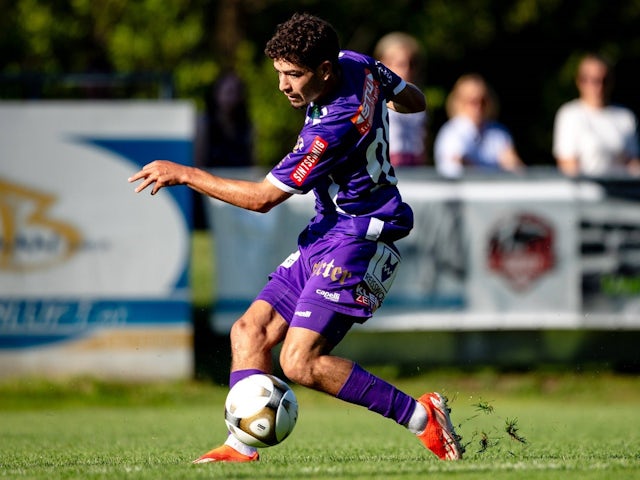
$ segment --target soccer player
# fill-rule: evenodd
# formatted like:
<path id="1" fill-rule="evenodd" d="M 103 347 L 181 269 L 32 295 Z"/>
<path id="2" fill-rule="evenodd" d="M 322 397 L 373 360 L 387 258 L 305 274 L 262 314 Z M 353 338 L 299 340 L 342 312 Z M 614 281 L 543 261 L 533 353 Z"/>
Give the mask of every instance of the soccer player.
<path id="1" fill-rule="evenodd" d="M 443 460 L 461 459 L 463 451 L 450 419 L 446 399 L 437 393 L 426 393 L 417 400 L 347 359 L 330 354 L 354 324 L 365 322 L 383 302 L 402 259 L 393 243 L 409 234 L 413 224 L 412 210 L 400 197 L 388 151 L 388 107 L 398 112 L 419 112 L 427 107 L 422 93 L 373 58 L 350 51 L 340 51 L 337 33 L 328 22 L 308 14 L 296 14 L 279 26 L 264 51 L 272 61 L 278 77 L 278 87 L 294 108 L 306 108 L 306 119 L 294 148 L 259 182 L 223 178 L 192 167 L 161 160 L 154 161 L 128 179 L 141 182 L 134 191 L 140 192 L 150 186 L 152 196 L 164 187 L 181 184 L 219 200 L 253 211 L 265 212 L 294 195 L 313 191 L 316 199 L 316 215 L 298 237 L 298 249 L 280 264 L 250 307 L 233 325 L 230 335 L 232 354 L 230 386 L 252 374 L 272 372 L 272 349 L 281 342 L 280 367 L 291 381 L 367 408 L 397 422 L 412 431 L 426 447 Z M 229 435 L 225 443 L 201 456 L 194 463 L 225 461 L 245 462 L 259 460 L 258 451 Z"/>

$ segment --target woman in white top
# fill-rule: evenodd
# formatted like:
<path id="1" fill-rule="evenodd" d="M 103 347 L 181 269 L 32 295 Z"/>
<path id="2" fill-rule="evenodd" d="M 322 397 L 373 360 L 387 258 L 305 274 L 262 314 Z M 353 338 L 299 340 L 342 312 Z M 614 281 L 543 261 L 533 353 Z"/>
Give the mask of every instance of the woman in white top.
<path id="1" fill-rule="evenodd" d="M 466 171 L 495 172 L 503 171 L 516 172 L 523 169 L 524 165 L 515 148 L 511 134 L 505 126 L 495 120 L 497 113 L 497 103 L 495 96 L 482 76 L 475 74 L 466 74 L 458 79 L 447 99 L 446 107 L 449 119 L 440 129 L 435 139 L 434 148 L 435 164 L 438 172 L 445 177 L 453 178 L 460 177 Z"/>
<path id="2" fill-rule="evenodd" d="M 609 176 L 640 174 L 640 161 L 638 157 L 638 139 L 636 119 L 632 111 L 626 108 L 609 104 L 608 99 L 612 86 L 611 69 L 605 58 L 589 53 L 580 62 L 576 79 L 579 97 L 561 106 L 555 117 L 553 137 L 553 154 L 560 170 L 566 175 Z"/>

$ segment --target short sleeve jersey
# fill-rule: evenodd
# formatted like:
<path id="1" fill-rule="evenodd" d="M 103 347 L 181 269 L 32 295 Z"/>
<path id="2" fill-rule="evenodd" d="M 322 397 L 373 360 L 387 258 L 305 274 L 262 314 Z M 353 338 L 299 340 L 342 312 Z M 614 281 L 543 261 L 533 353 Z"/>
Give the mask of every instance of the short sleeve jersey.
<path id="1" fill-rule="evenodd" d="M 316 215 L 310 226 L 317 229 L 329 229 L 372 240 L 395 240 L 408 234 L 413 225 L 413 215 L 409 206 L 403 202 L 398 189 L 394 170 L 389 160 L 388 140 L 389 136 L 387 100 L 407 86 L 405 81 L 371 57 L 350 51 L 342 51 L 339 58 L 341 80 L 335 92 L 321 102 L 308 105 L 304 124 L 294 148 L 267 175 L 268 180 L 283 191 L 294 194 L 304 194 L 312 190 L 316 198 Z"/>

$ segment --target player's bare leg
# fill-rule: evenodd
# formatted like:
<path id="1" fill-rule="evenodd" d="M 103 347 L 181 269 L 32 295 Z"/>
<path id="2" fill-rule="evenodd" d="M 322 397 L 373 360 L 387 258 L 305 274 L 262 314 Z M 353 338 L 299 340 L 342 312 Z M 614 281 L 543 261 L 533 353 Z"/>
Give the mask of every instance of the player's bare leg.
<path id="1" fill-rule="evenodd" d="M 280 363 L 284 373 L 290 380 L 301 385 L 336 396 L 349 377 L 354 365 L 353 361 L 330 355 L 333 345 L 329 344 L 326 338 L 314 331 L 304 328 L 291 327 L 288 331 L 281 350 Z"/>
<path id="2" fill-rule="evenodd" d="M 232 326 L 230 337 L 232 357 L 231 371 L 235 372 L 245 370 L 256 369 L 266 373 L 273 373 L 272 349 L 284 339 L 288 329 L 288 325 L 282 317 L 267 303 L 261 300 L 257 300 L 249 308 Z"/>
<path id="3" fill-rule="evenodd" d="M 350 360 L 330 355 L 332 345 L 320 334 L 311 330 L 293 327 L 289 329 L 281 352 L 280 363 L 286 376 L 294 382 L 329 394 L 345 401 L 363 406 L 397 422 L 416 434 L 423 445 L 443 460 L 456 460 L 462 457 L 463 449 L 449 417 L 449 410 L 445 399 L 437 393 L 425 394 L 417 401 L 392 385 L 366 371 Z"/>
<path id="4" fill-rule="evenodd" d="M 272 349 L 283 340 L 289 326 L 280 315 L 266 302 L 259 300 L 252 304 L 242 317 L 236 321 L 231 330 L 230 336 L 232 355 L 232 362 L 230 380 L 231 386 L 252 373 L 272 373 L 273 369 L 272 358 Z M 257 449 L 243 444 L 230 434 L 224 444 L 211 450 L 194 461 L 194 463 L 229 462 L 248 462 L 260 460 Z"/>

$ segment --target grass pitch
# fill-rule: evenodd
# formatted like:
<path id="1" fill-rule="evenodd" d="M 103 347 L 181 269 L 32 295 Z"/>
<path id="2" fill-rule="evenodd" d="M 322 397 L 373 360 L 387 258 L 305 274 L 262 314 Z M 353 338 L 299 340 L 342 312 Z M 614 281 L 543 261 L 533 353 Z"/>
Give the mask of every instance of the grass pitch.
<path id="1" fill-rule="evenodd" d="M 441 462 L 424 449 L 406 430 L 370 412 L 301 388 L 294 388 L 300 403 L 300 419 L 292 435 L 282 445 L 261 450 L 262 461 L 252 464 L 225 464 L 191 465 L 192 460 L 224 439 L 223 405 L 226 389 L 208 384 L 194 382 L 142 385 L 115 384 L 83 378 L 59 382 L 24 380 L 0 384 L 0 478 L 23 479 L 187 479 L 210 478 L 239 479 L 412 479 L 435 478 L 464 479 L 640 479 L 640 380 L 634 376 L 617 376 L 607 373 L 502 375 L 491 372 L 468 374 L 442 372 L 393 381 L 410 394 L 419 395 L 426 389 L 438 390 L 449 397 L 453 420 L 467 447 L 466 459 L 459 462 Z"/>

